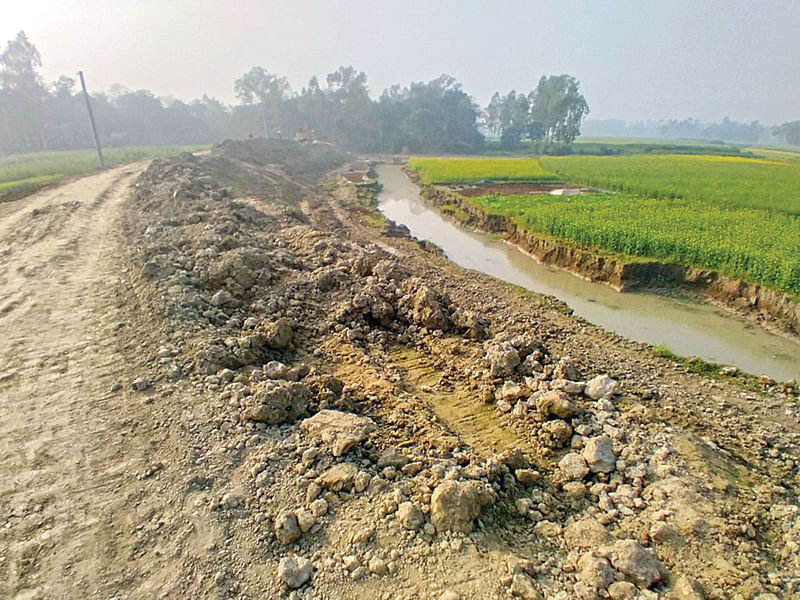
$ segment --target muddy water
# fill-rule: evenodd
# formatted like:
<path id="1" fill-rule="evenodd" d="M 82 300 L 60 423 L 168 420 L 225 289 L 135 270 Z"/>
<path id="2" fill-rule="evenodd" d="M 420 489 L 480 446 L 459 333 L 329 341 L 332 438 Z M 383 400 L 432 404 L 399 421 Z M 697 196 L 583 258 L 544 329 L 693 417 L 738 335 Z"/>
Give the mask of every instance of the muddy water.
<path id="1" fill-rule="evenodd" d="M 488 235 L 465 230 L 423 203 L 416 188 L 397 165 L 381 165 L 378 170 L 383 189 L 379 196 L 379 208 L 389 218 L 408 227 L 414 236 L 431 241 L 443 249 L 449 259 L 460 266 L 476 270 L 536 292 L 555 296 L 568 304 L 576 314 L 597 325 L 631 339 L 655 345 L 665 345 L 678 354 L 686 356 L 697 356 L 712 362 L 734 365 L 750 373 L 764 373 L 779 380 L 800 379 L 800 344 L 772 334 L 747 321 L 724 314 L 712 306 L 693 302 L 676 300 L 643 293 L 619 293 L 604 285 L 589 282 L 566 272 L 545 266 L 518 249 Z"/>

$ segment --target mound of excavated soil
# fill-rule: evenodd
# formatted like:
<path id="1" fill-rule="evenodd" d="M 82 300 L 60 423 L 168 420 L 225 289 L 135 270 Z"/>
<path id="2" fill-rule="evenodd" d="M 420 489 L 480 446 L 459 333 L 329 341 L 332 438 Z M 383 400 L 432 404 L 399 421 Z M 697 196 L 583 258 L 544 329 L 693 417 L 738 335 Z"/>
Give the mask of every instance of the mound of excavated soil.
<path id="1" fill-rule="evenodd" d="M 139 193 L 155 204 L 145 218 L 157 222 L 161 197 L 174 225 L 148 225 L 142 259 L 154 285 L 164 290 L 167 325 L 183 333 L 177 369 L 223 400 L 215 417 L 230 424 L 230 436 L 255 440 L 241 458 L 252 478 L 243 477 L 240 500 L 268 543 L 259 559 L 268 564 L 295 553 L 311 561 L 313 575 L 300 594 L 343 597 L 351 586 L 394 598 L 396 589 L 409 585 L 409 597 L 433 597 L 449 588 L 466 597 L 503 597 L 507 592 L 524 597 L 646 597 L 671 590 L 680 597 L 728 597 L 738 589 L 782 590 L 792 586 L 797 509 L 792 490 L 797 465 L 786 444 L 797 436 L 761 419 L 748 436 L 739 436 L 737 408 L 749 400 L 739 392 L 696 379 L 676 380 L 663 362 L 643 361 L 626 347 L 618 361 L 595 363 L 584 353 L 585 343 L 615 344 L 569 320 L 559 325 L 534 301 L 497 293 L 498 284 L 482 285 L 440 267 L 440 260 L 399 241 L 393 248 L 350 220 L 348 202 L 338 204 L 310 187 L 297 205 L 264 198 L 207 200 L 202 190 L 174 205 L 172 169 L 187 167 L 180 163 L 151 168 L 141 180 L 150 184 Z M 254 150 L 240 143 L 215 150 L 215 160 L 240 160 L 259 169 L 309 163 L 308 148 Z M 222 488 L 210 494 L 220 518 L 228 518 Z M 278 198 L 292 185 L 266 170 L 259 173 L 275 182 Z M 335 417 L 316 428 L 304 426 L 327 411 Z M 777 452 L 751 452 L 756 447 L 769 448 L 779 439 Z M 631 384 L 619 386 L 607 371 Z M 202 180 L 202 173 L 191 173 L 188 182 Z"/>

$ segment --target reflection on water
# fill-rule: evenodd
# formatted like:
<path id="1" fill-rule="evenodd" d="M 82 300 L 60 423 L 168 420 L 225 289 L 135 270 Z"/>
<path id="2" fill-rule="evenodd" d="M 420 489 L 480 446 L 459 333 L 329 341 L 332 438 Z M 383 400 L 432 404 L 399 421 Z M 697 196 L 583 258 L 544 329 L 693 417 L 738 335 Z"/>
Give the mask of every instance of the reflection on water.
<path id="1" fill-rule="evenodd" d="M 563 271 L 544 266 L 518 249 L 488 235 L 465 230 L 425 205 L 418 195 L 416 188 L 397 165 L 381 165 L 378 170 L 383 189 L 379 196 L 379 208 L 389 218 L 408 227 L 414 236 L 431 241 L 443 249 L 448 258 L 460 266 L 477 270 L 533 291 L 554 296 L 567 303 L 576 314 L 597 325 L 631 339 L 655 345 L 664 345 L 682 356 L 695 355 L 712 362 L 734 365 L 750 373 L 765 373 L 777 379 L 800 379 L 800 345 L 778 336 L 773 335 L 747 321 L 719 313 L 713 306 L 640 293 L 619 293 L 604 285 L 589 282 Z"/>

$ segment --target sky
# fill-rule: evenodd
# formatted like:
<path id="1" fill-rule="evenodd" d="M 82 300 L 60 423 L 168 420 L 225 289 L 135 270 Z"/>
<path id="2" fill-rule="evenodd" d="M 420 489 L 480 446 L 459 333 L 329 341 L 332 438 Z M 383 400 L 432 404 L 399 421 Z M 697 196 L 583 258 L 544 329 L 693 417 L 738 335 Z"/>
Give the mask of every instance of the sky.
<path id="1" fill-rule="evenodd" d="M 692 117 L 711 122 L 725 118 L 775 124 L 800 118 L 800 0 L 554 0 L 550 1 L 474 0 L 261 0 L 5 0 L 0 10 L 0 46 L 23 29 L 42 55 L 42 74 L 47 82 L 83 70 L 92 91 L 104 91 L 116 83 L 186 100 L 208 95 L 232 104 L 234 81 L 255 64 L 286 77 L 298 92 L 314 74 L 321 78 L 343 64 L 366 72 L 370 91 L 375 98 L 389 85 L 431 80 L 444 72 L 451 75 L 484 107 L 494 91 L 531 91 L 541 76 L 566 73 L 578 78 L 594 119 L 618 118 L 630 121 Z"/>

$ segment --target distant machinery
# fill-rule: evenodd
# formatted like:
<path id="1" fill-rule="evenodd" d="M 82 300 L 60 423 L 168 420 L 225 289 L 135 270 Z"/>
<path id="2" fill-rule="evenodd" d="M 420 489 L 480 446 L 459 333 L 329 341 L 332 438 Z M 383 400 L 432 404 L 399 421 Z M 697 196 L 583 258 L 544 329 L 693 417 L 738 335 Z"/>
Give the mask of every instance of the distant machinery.
<path id="1" fill-rule="evenodd" d="M 314 132 L 307 123 L 302 129 L 296 130 L 294 139 L 298 142 L 314 142 Z"/>

